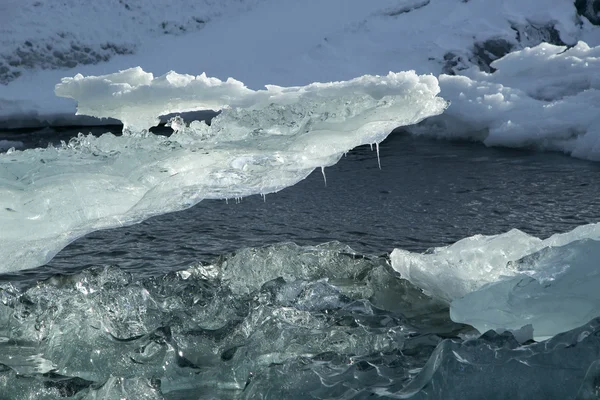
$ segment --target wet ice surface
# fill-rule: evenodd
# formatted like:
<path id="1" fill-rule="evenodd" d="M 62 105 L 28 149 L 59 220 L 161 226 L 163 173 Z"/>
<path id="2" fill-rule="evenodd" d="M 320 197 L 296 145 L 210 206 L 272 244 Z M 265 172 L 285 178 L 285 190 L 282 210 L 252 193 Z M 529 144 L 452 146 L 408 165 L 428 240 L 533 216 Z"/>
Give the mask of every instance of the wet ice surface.
<path id="1" fill-rule="evenodd" d="M 285 398 L 328 397 L 345 393 L 371 393 L 373 387 L 397 385 L 410 379 L 445 335 L 454 336 L 465 327 L 448 321 L 441 306 L 398 277 L 383 258 L 362 257 L 344 245 L 332 243 L 323 246 L 306 248 L 291 244 L 282 244 L 255 250 L 250 249 L 224 256 L 211 265 L 198 265 L 182 271 L 135 282 L 129 274 L 114 267 L 94 268 L 70 277 L 56 276 L 21 293 L 8 283 L 2 286 L 0 342 L 0 397 L 35 398 L 212 398 Z M 384 375 L 374 381 L 373 365 L 381 367 Z M 280 373 L 288 376 L 289 381 L 279 378 Z"/>
<path id="2" fill-rule="evenodd" d="M 334 165 L 349 150 L 364 144 L 379 145 L 395 127 L 415 124 L 427 117 L 441 113 L 448 104 L 439 97 L 437 79 L 431 75 L 417 76 L 414 71 L 391 73 L 385 76 L 363 76 L 344 82 L 316 83 L 300 87 L 267 86 L 265 90 L 250 90 L 239 81 L 169 73 L 156 78 L 137 67 L 116 73 L 102 76 L 65 78 L 56 87 L 56 94 L 77 99 L 79 113 L 105 118 L 114 115 L 123 121 L 123 137 L 108 133 L 99 137 L 82 134 L 59 147 L 7 152 L 0 157 L 0 179 L 2 183 L 0 216 L 5 229 L 0 231 L 1 272 L 6 272 L 38 267 L 47 263 L 69 243 L 93 231 L 130 225 L 154 216 L 189 208 L 205 199 L 238 199 L 247 196 L 273 194 L 302 180 L 314 170 Z M 187 126 L 179 116 L 168 123 L 176 131 L 169 137 L 147 134 L 147 130 L 159 123 L 158 116 L 173 112 L 198 110 L 223 109 L 208 125 L 194 120 Z M 111 103 L 118 98 L 119 104 Z"/>
<path id="3" fill-rule="evenodd" d="M 509 335 L 488 334 L 463 341 L 474 331 L 449 320 L 447 308 L 422 294 L 390 268 L 388 258 L 364 254 L 382 254 L 394 248 L 422 251 L 478 233 L 497 234 L 515 227 L 542 237 L 595 221 L 600 195 L 600 166 L 559 155 L 487 148 L 464 142 L 439 142 L 396 134 L 381 143 L 381 171 L 375 153 L 366 146 L 351 152 L 336 166 L 326 169 L 327 187 L 319 170 L 301 183 L 264 199 L 258 196 L 237 202 L 205 201 L 189 210 L 157 217 L 131 227 L 93 233 L 67 247 L 47 267 L 5 276 L 0 296 L 0 398 L 110 398 L 148 399 L 231 398 L 415 398 L 422 399 L 539 398 L 595 398 L 600 367 L 600 326 L 597 320 L 545 342 L 520 345 Z M 27 288 L 36 280 L 59 273 L 73 276 L 59 276 Z M 307 247 L 333 240 L 343 242 L 304 248 L 282 242 L 291 241 Z M 266 248 L 242 249 L 272 244 Z"/>
<path id="4" fill-rule="evenodd" d="M 2 284 L 0 311 L 0 364 L 0 397 L 15 399 L 154 399 L 355 398 L 477 399 L 482 398 L 594 398 L 600 377 L 596 360 L 600 355 L 600 322 L 596 320 L 545 342 L 521 345 L 509 334 L 488 333 L 477 338 L 468 327 L 450 322 L 445 309 L 396 275 L 385 258 L 361 256 L 338 242 L 315 247 L 282 244 L 224 255 L 213 264 L 200 264 L 177 272 L 138 281 L 117 267 L 97 267 L 72 276 L 57 276 L 21 292 L 9 283 Z M 460 334 L 472 337 L 463 341 Z"/>

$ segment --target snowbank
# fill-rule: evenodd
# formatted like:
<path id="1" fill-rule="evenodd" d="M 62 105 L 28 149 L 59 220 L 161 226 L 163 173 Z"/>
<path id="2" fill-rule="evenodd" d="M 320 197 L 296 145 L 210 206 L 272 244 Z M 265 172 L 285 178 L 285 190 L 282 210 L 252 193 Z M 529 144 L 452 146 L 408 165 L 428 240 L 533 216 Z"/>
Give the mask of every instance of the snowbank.
<path id="1" fill-rule="evenodd" d="M 511 53 L 490 65 L 498 70 L 493 73 L 487 73 L 476 70 L 467 71 L 465 76 L 440 75 L 441 95 L 452 103 L 445 114 L 413 129 L 413 133 L 452 138 L 466 138 L 480 141 L 490 146 L 523 147 L 534 147 L 539 149 L 560 151 L 576 157 L 598 161 L 600 157 L 600 47 L 590 48 L 586 43 L 580 42 L 572 48 L 544 44 Z"/>
<path id="2" fill-rule="evenodd" d="M 80 0 L 57 3 L 46 0 L 10 1 L 0 6 L 0 71 L 8 85 L 0 85 L 0 123 L 3 127 L 52 124 L 91 123 L 74 118 L 75 103 L 68 99 L 55 99 L 53 87 L 63 76 L 84 75 L 105 75 L 140 65 L 158 77 L 171 70 L 196 75 L 203 72 L 221 79 L 235 77 L 255 89 L 271 84 L 286 86 L 305 85 L 311 82 L 345 80 L 366 74 L 385 74 L 389 71 L 415 70 L 419 73 L 460 73 L 474 65 L 489 71 L 489 63 L 511 51 L 543 42 L 573 45 L 582 40 L 593 46 L 600 44 L 600 35 L 587 19 L 578 15 L 572 0 L 555 0 L 551 6 L 541 0 L 524 3 L 519 0 L 496 2 L 441 0 L 386 0 L 375 2 L 356 0 L 307 1 L 277 0 L 176 1 L 104 0 L 93 4 Z"/>
<path id="3" fill-rule="evenodd" d="M 359 145 L 380 142 L 397 126 L 410 125 L 444 110 L 447 103 L 437 96 L 439 88 L 436 78 L 430 75 L 418 76 L 413 72 L 391 73 L 385 76 L 365 76 L 348 81 L 287 88 L 272 86 L 260 91 L 251 90 L 238 81 L 170 73 L 156 78 L 138 68 L 107 76 L 66 78 L 57 88 L 57 93 L 80 100 L 82 112 L 99 117 L 117 116 L 127 127 L 126 135 L 118 137 L 108 133 L 98 137 L 81 135 L 62 147 L 0 153 L 0 273 L 43 265 L 68 243 L 91 231 L 138 222 L 150 216 L 187 208 L 206 198 L 226 199 L 274 192 L 297 183 L 318 167 L 326 167 L 336 163 L 345 152 Z M 210 124 L 197 121 L 188 126 L 177 117 L 170 123 L 176 132 L 169 137 L 148 134 L 147 129 L 154 124 L 159 113 L 196 109 L 200 107 L 224 109 Z"/>

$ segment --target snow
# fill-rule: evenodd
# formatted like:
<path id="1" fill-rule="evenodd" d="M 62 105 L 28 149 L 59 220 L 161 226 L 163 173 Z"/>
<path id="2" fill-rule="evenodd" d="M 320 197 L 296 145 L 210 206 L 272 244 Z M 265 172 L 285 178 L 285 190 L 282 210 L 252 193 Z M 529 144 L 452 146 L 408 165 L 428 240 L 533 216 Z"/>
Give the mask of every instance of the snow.
<path id="1" fill-rule="evenodd" d="M 455 76 L 441 75 L 439 79 L 443 97 L 452 103 L 443 116 L 414 129 L 414 133 L 452 138 L 468 138 L 482 141 L 488 146 L 533 147 L 541 149 L 560 151 L 576 157 L 596 161 L 600 160 L 600 47 L 591 48 L 582 41 L 573 47 L 557 46 L 544 43 L 532 48 L 516 51 L 492 63 L 497 70 L 493 74 L 472 70 L 467 72 L 467 76 Z"/>
<path id="2" fill-rule="evenodd" d="M 600 241 L 587 239 L 575 241 L 560 247 L 546 247 L 539 251 L 522 259 L 515 263 L 516 275 L 509 279 L 494 282 L 453 302 L 451 308 L 451 316 L 453 320 L 469 324 L 483 332 L 492 329 L 505 328 L 511 330 L 517 330 L 526 325 L 533 326 L 533 335 L 536 340 L 545 340 L 555 335 L 578 327 L 586 323 L 598 315 L 600 308 L 600 273 L 597 262 L 600 256 Z"/>
<path id="3" fill-rule="evenodd" d="M 366 102 L 386 109 L 385 119 L 389 119 L 389 109 L 396 109 L 401 114 L 406 112 L 405 104 L 395 105 L 396 97 L 401 93 L 409 93 L 413 90 L 422 90 L 427 100 L 439 91 L 437 80 L 432 75 L 419 77 L 414 72 L 402 73 L 390 73 L 383 77 L 375 76 L 365 76 L 348 81 L 331 83 L 315 83 L 302 87 L 282 87 L 270 85 L 264 90 L 255 91 L 247 88 L 242 82 L 230 78 L 226 81 L 208 77 L 204 74 L 197 76 L 179 74 L 173 71 L 157 78 L 138 67 L 108 75 L 85 77 L 79 74 L 72 78 L 64 78 L 56 87 L 56 95 L 75 99 L 78 104 L 76 113 L 101 118 L 114 118 L 123 122 L 125 133 L 136 133 L 146 131 L 158 124 L 160 115 L 203 110 L 220 110 L 225 107 L 250 109 L 254 111 L 280 106 L 284 109 L 297 103 L 326 101 L 332 103 L 325 106 L 343 106 L 342 114 L 321 117 L 323 121 L 330 120 L 347 125 L 344 130 L 353 130 L 352 123 L 365 124 L 365 120 L 356 121 Z M 292 125 L 295 115 L 282 115 L 277 122 L 288 127 L 277 127 L 278 134 L 291 134 L 297 132 L 298 126 Z M 310 125 L 303 121 L 307 130 L 325 130 L 328 126 Z M 270 130 L 269 121 L 257 127 L 262 130 Z M 388 98 L 391 103 L 382 105 L 376 102 Z M 439 109 L 443 109 L 444 101 L 438 100 Z M 373 143 L 381 141 L 374 138 L 367 143 Z M 314 105 L 314 111 L 324 112 Z M 414 112 L 417 114 L 422 111 L 417 108 Z M 233 132 L 222 132 L 229 135 Z M 380 122 L 374 118 L 372 122 Z M 378 113 L 372 113 L 378 118 Z"/>
<path id="4" fill-rule="evenodd" d="M 0 246 L 1 272 L 25 269 L 45 264 L 60 250 L 73 240 L 92 231 L 135 223 L 155 215 L 188 208 L 204 199 L 224 199 L 276 192 L 305 178 L 316 168 L 333 165 L 346 151 L 363 144 L 381 142 L 396 126 L 406 126 L 442 112 L 448 104 L 437 96 L 439 87 L 435 77 L 412 72 L 390 73 L 384 76 L 363 76 L 352 80 L 332 83 L 315 83 L 301 87 L 268 86 L 266 90 L 254 91 L 238 81 L 170 73 L 157 77 L 136 68 L 105 76 L 65 78 L 57 88 L 58 93 L 81 101 L 81 111 L 89 115 L 120 118 L 128 128 L 126 134 L 118 137 L 108 133 L 98 137 L 82 135 L 61 147 L 0 153 Z M 224 109 L 210 124 L 196 121 L 187 126 L 179 116 L 170 121 L 176 132 L 168 138 L 146 132 L 162 113 L 202 108 Z"/>
<path id="5" fill-rule="evenodd" d="M 9 82 L 31 69 L 68 69 L 79 65 L 94 64 L 110 61 L 116 56 L 136 53 L 143 41 L 151 41 L 160 36 L 178 36 L 203 29 L 206 24 L 216 19 L 230 17 L 253 7 L 262 0 L 215 1 L 211 0 L 178 0 L 176 6 L 160 1 L 128 0 L 107 0 L 92 2 L 81 0 L 64 0 L 60 2 L 49 0 L 4 0 L 0 6 L 0 66 L 5 68 L 0 73 L 0 82 Z"/>
<path id="6" fill-rule="evenodd" d="M 73 118 L 76 103 L 67 99 L 56 99 L 53 86 L 64 76 L 83 75 L 104 75 L 139 66 L 159 77 L 172 69 L 180 73 L 197 75 L 203 72 L 223 80 L 233 76 L 255 90 L 269 84 L 288 86 L 305 85 L 311 82 L 346 80 L 366 74 L 385 74 L 389 71 L 414 70 L 420 73 L 460 72 L 465 68 L 482 62 L 473 48 L 477 45 L 486 54 L 486 40 L 504 40 L 512 51 L 545 41 L 560 41 L 572 45 L 583 39 L 591 46 L 600 45 L 600 36 L 594 26 L 577 15 L 572 0 L 555 0 L 550 8 L 543 0 L 530 1 L 508 0 L 500 2 L 441 0 L 386 0 L 370 2 L 360 0 L 298 1 L 289 0 L 201 1 L 179 0 L 176 6 L 159 1 L 123 0 L 104 0 L 91 6 L 85 0 L 71 0 L 61 7 L 47 0 L 29 0 L 18 7 L 4 3 L 9 12 L 1 14 L 0 54 L 7 59 L 16 58 L 19 77 L 0 89 L 0 118 L 6 126 L 82 123 Z M 63 57 L 77 63 L 73 69 L 59 63 L 51 53 L 50 66 L 40 61 L 31 69 L 17 51 L 29 48 L 25 42 L 40 50 L 48 42 L 63 53 Z M 110 56 L 107 62 L 89 63 L 74 56 L 73 43 L 79 48 L 88 47 L 103 57 Z M 183 26 L 186 32 L 178 28 L 174 32 L 161 27 L 164 21 L 169 26 Z M 121 54 L 101 48 L 108 43 L 117 46 Z M 195 27 L 193 18 L 207 22 Z"/>
<path id="7" fill-rule="evenodd" d="M 527 325 L 532 325 L 534 338 L 540 340 L 571 329 L 583 324 L 596 316 L 600 308 L 600 300 L 596 289 L 598 285 L 596 255 L 600 250 L 600 223 L 580 226 L 569 232 L 555 235 L 543 240 L 515 229 L 503 234 L 490 236 L 477 235 L 463 239 L 450 246 L 436 248 L 424 254 L 413 253 L 397 248 L 391 254 L 392 267 L 401 275 L 433 297 L 450 304 L 451 317 L 454 321 L 472 325 L 482 333 L 490 329 L 503 330 L 518 330 Z"/>

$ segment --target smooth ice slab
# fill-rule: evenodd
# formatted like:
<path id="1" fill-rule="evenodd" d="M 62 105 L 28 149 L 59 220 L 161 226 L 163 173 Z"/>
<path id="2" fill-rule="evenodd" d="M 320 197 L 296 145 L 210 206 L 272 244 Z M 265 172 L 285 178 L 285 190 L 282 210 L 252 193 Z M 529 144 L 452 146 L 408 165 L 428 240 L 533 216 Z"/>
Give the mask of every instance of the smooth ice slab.
<path id="1" fill-rule="evenodd" d="M 434 76 L 419 76 L 412 72 L 391 73 L 386 76 L 364 76 L 350 81 L 331 83 L 316 83 L 303 87 L 286 88 L 270 86 L 265 90 L 255 91 L 232 79 L 225 82 L 202 75 L 197 77 L 172 73 L 156 78 L 138 68 L 106 76 L 66 78 L 57 87 L 57 93 L 78 99 L 81 113 L 121 119 L 127 128 L 127 134 L 121 137 L 105 134 L 98 138 L 83 135 L 58 148 L 12 151 L 0 156 L 0 272 L 18 270 L 43 265 L 71 241 L 91 231 L 135 223 L 151 216 L 187 208 L 206 198 L 223 199 L 276 192 L 305 178 L 315 168 L 333 165 L 347 151 L 359 145 L 380 142 L 396 127 L 413 124 L 429 116 L 441 113 L 446 107 L 445 101 L 437 96 L 439 88 Z M 170 124 L 176 132 L 171 137 L 157 136 L 147 132 L 160 114 L 200 109 L 223 109 L 222 113 L 213 119 L 211 125 L 195 121 L 188 126 L 178 117 Z"/>
<path id="2" fill-rule="evenodd" d="M 472 325 L 481 332 L 500 327 L 515 330 L 529 324 L 533 326 L 534 337 L 539 340 L 548 338 L 558 333 L 573 329 L 600 315 L 600 269 L 598 263 L 600 259 L 600 241 L 585 239 L 559 247 L 547 247 L 514 263 L 513 266 L 517 273 L 514 277 L 487 285 L 478 290 L 452 302 L 451 309 L 451 316 L 454 321 L 458 321 Z"/>
<path id="3" fill-rule="evenodd" d="M 405 278 L 435 298 L 450 303 L 452 321 L 471 324 L 482 333 L 490 329 L 505 330 L 517 330 L 527 325 L 532 325 L 534 338 L 543 339 L 578 326 L 600 314 L 600 297 L 597 290 L 600 280 L 597 262 L 600 252 L 600 224 L 591 224 L 578 227 L 570 232 L 554 235 L 544 240 L 513 230 L 504 234 L 491 236 L 478 235 L 464 239 L 450 246 L 433 249 L 425 254 L 416 254 L 396 248 L 391 255 L 392 267 Z"/>

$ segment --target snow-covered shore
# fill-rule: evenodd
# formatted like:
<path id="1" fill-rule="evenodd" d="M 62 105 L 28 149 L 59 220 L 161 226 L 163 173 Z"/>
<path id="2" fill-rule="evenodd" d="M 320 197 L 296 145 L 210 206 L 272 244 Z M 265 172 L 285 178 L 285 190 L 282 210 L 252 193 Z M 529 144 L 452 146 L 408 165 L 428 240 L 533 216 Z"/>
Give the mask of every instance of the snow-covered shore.
<path id="1" fill-rule="evenodd" d="M 420 74 L 467 74 L 469 78 L 498 83 L 499 79 L 474 77 L 470 67 L 490 71 L 490 62 L 509 52 L 546 42 L 571 46 L 582 40 L 592 47 L 600 44 L 600 30 L 580 14 L 571 0 L 554 1 L 551 7 L 541 0 L 524 3 L 516 0 L 498 2 L 443 0 L 418 0 L 366 2 L 357 0 L 304 1 L 300 3 L 289 0 L 199 1 L 180 0 L 168 6 L 163 1 L 107 0 L 90 5 L 82 0 L 72 0 L 58 4 L 45 0 L 29 0 L 25 3 L 13 1 L 3 2 L 0 26 L 0 128 L 78 124 L 93 124 L 94 120 L 74 116 L 75 104 L 72 100 L 55 97 L 53 88 L 63 76 L 86 75 L 103 75 L 138 66 L 159 76 L 171 70 L 196 75 L 203 73 L 222 79 L 234 77 L 256 90 L 267 84 L 290 86 L 320 82 L 346 80 L 366 74 L 386 74 L 390 71 L 414 70 Z M 457 85 L 445 83 L 442 78 L 442 95 L 455 99 Z M 523 91 L 514 79 L 507 86 Z M 497 88 L 488 88 L 487 94 L 501 93 Z"/>

